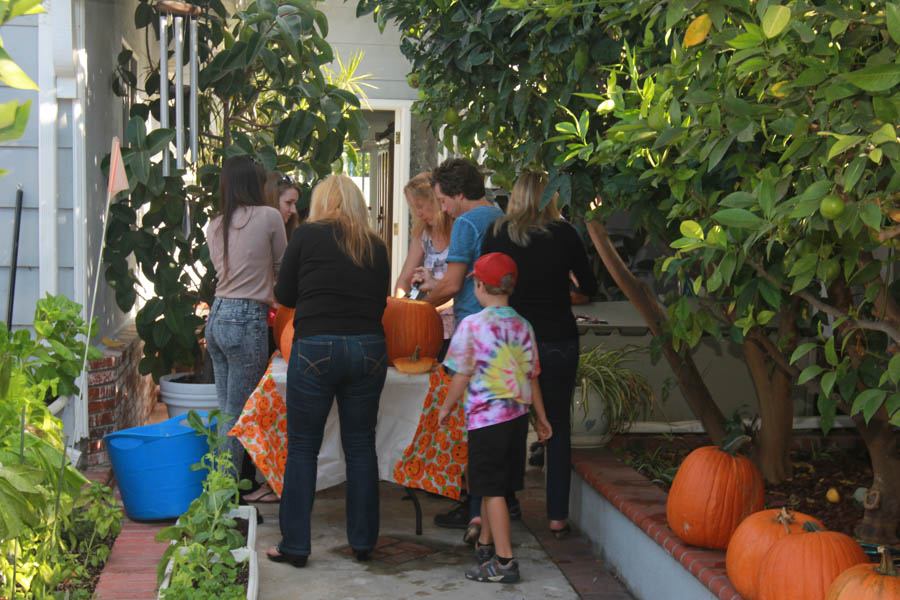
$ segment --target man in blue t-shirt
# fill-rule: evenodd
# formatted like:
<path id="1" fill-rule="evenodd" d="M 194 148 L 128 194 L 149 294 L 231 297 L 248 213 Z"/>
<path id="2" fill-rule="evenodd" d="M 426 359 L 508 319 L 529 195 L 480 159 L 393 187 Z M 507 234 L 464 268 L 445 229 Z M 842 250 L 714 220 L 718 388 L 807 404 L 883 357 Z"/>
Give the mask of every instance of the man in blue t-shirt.
<path id="1" fill-rule="evenodd" d="M 465 159 L 456 158 L 446 160 L 432 172 L 432 186 L 435 196 L 440 202 L 443 211 L 455 219 L 451 233 L 447 262 L 447 271 L 441 280 L 427 280 L 420 284 L 419 289 L 427 293 L 426 301 L 436 306 L 440 306 L 452 297 L 456 324 L 467 316 L 479 312 L 482 308 L 475 296 L 473 279 L 466 277 L 481 254 L 481 248 L 486 229 L 504 213 L 485 198 L 484 177 L 476 165 Z"/>

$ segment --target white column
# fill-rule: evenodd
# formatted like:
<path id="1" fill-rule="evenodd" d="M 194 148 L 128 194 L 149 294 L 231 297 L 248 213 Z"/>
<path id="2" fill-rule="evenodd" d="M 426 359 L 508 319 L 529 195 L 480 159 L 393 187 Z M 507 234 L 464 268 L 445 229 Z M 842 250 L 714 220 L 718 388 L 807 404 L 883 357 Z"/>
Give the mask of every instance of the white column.
<path id="1" fill-rule="evenodd" d="M 47 293 L 56 295 L 58 291 L 57 183 L 58 170 L 57 165 L 58 142 L 57 127 L 58 108 L 56 94 L 56 85 L 53 61 L 53 43 L 54 35 L 50 13 L 52 9 L 49 2 L 45 2 L 45 7 L 49 11 L 38 15 L 38 84 L 39 88 L 38 133 L 38 200 L 39 214 L 38 218 L 39 250 L 39 294 L 42 298 Z"/>

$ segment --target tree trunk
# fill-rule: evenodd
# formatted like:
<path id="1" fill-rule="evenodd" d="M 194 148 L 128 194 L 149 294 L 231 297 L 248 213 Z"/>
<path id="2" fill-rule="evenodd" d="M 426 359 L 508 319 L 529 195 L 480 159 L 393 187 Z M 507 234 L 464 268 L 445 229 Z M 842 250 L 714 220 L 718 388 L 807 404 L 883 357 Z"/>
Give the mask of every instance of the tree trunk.
<path id="1" fill-rule="evenodd" d="M 790 460 L 789 449 L 793 425 L 793 378 L 771 360 L 765 349 L 752 340 L 752 336 L 747 336 L 743 344 L 743 349 L 749 371 L 753 380 L 757 394 L 760 410 L 761 426 L 755 441 L 757 450 L 756 461 L 764 478 L 770 483 L 777 484 L 792 476 L 792 464 Z M 790 354 L 796 346 L 797 334 L 795 319 L 796 304 L 789 309 L 783 310 L 779 316 L 779 338 L 787 341 L 786 353 Z M 765 335 L 764 331 L 758 331 L 759 335 Z"/>
<path id="2" fill-rule="evenodd" d="M 615 248 L 603 224 L 596 220 L 586 222 L 587 229 L 594 245 L 604 265 L 618 286 L 641 315 L 653 335 L 658 338 L 662 335 L 667 318 L 665 313 L 645 283 L 638 281 L 624 263 Z M 692 411 L 699 419 L 713 442 L 717 444 L 725 437 L 724 418 L 719 408 L 715 403 L 690 354 L 686 352 L 684 356 L 680 356 L 669 342 L 663 340 L 663 352 L 675 375 L 681 390 Z"/>
<path id="3" fill-rule="evenodd" d="M 882 406 L 872 417 L 867 425 L 861 413 L 853 417 L 859 432 L 866 445 L 872 465 L 873 481 L 864 500 L 865 515 L 855 530 L 857 537 L 867 542 L 891 546 L 900 544 L 900 533 L 897 528 L 900 523 L 900 440 L 900 430 L 890 424 L 886 409 Z M 853 301 L 850 289 L 841 278 L 827 289 L 833 305 L 846 312 L 850 309 Z M 852 340 L 845 345 L 854 365 L 858 367 L 864 357 L 856 350 L 857 344 Z M 862 338 L 861 331 L 852 329 L 852 323 L 847 322 L 838 327 L 839 338 L 848 334 Z M 881 307 L 885 312 L 885 318 L 889 321 L 889 313 L 897 309 L 888 298 L 882 300 Z"/>
<path id="4" fill-rule="evenodd" d="M 886 410 L 882 409 L 875 413 L 867 426 L 860 415 L 854 417 L 860 434 L 865 442 L 870 456 L 874 477 L 864 502 L 865 513 L 862 521 L 856 526 L 855 533 L 862 541 L 880 545 L 897 546 L 900 542 L 900 532 L 897 527 L 900 522 L 900 451 L 897 446 L 900 441 L 900 430 L 888 423 Z"/>

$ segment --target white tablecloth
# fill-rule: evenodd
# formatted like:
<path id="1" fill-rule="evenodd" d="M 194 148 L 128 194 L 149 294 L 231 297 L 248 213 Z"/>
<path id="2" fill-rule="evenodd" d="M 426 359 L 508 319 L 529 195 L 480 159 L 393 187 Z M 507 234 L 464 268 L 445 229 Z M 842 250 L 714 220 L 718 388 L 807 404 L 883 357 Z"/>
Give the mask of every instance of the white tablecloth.
<path id="1" fill-rule="evenodd" d="M 393 474 L 394 467 L 401 458 L 404 450 L 412 442 L 422 412 L 424 400 L 429 389 L 429 374 L 409 375 L 398 372 L 395 368 L 389 367 L 380 402 L 376 432 L 376 450 L 378 458 L 379 477 L 383 480 L 394 481 Z M 322 445 L 318 456 L 317 491 L 342 483 L 346 480 L 344 455 L 341 445 L 337 406 L 334 402 L 327 418 Z M 285 398 L 287 363 L 279 355 L 272 358 L 272 376 L 279 394 Z"/>

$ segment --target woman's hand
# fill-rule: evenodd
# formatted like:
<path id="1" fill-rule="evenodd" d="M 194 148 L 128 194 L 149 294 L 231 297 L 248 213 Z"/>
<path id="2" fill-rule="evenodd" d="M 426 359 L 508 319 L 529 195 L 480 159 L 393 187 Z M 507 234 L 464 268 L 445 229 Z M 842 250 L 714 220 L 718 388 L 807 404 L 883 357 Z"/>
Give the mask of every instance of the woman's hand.
<path id="1" fill-rule="evenodd" d="M 546 442 L 552 435 L 552 428 L 549 422 L 546 418 L 538 418 L 536 424 L 536 431 L 539 441 Z"/>
<path id="2" fill-rule="evenodd" d="M 428 292 L 434 288 L 436 281 L 429 270 L 424 267 L 417 267 L 413 272 L 411 282 L 414 284 L 418 283 L 419 291 Z"/>

